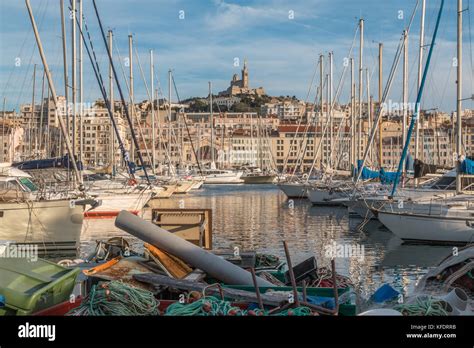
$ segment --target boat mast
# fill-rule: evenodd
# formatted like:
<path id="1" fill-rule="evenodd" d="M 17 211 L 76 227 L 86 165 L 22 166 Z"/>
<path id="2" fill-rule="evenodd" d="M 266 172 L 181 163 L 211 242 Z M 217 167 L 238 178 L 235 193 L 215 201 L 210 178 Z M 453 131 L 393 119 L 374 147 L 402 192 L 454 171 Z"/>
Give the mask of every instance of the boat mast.
<path id="1" fill-rule="evenodd" d="M 3 139 L 5 139 L 5 135 L 6 117 L 6 98 L 4 95 L 3 102 L 2 122 L 3 120 L 2 128 L 2 135 Z M 2 162 L 6 162 L 5 159 L 5 152 L 3 148 L 2 155 Z M 13 162 L 13 159 L 10 160 Z M 1 146 L 4 147 L 4 146 L 5 145 Z"/>
<path id="2" fill-rule="evenodd" d="M 57 96 L 54 86 L 50 71 L 46 59 L 43 49 L 41 41 L 36 24 L 29 0 L 25 0 L 26 5 L 29 15 L 33 29 L 39 52 L 47 75 L 48 83 L 51 93 L 57 114 L 59 115 L 58 119 L 68 154 L 70 159 L 69 163 L 73 162 L 72 163 L 73 170 L 77 180 L 79 190 L 83 190 L 82 180 L 82 176 L 79 171 L 75 160 L 74 160 L 72 147 L 70 142 L 68 133 L 65 126 L 64 121 L 58 111 L 59 110 Z"/>
<path id="3" fill-rule="evenodd" d="M 417 87 L 420 88 L 422 76 L 423 57 L 424 49 L 424 35 L 425 19 L 425 15 L 426 1 L 422 0 L 421 14 L 420 33 L 419 45 L 418 74 L 418 80 Z M 420 143 L 419 145 L 420 137 L 420 124 L 419 120 L 416 124 L 415 141 L 415 159 L 419 158 L 423 159 L 424 151 L 421 151 L 421 155 L 419 149 Z M 418 186 L 418 178 L 415 178 L 415 186 Z"/>
<path id="4" fill-rule="evenodd" d="M 408 31 L 404 29 L 404 44 L 403 75 L 403 79 L 402 100 L 403 108 L 402 123 L 402 144 L 405 144 L 407 135 L 407 121 L 408 105 L 407 107 L 408 99 Z M 405 163 L 403 163 L 403 173 L 405 170 Z"/>
<path id="5" fill-rule="evenodd" d="M 372 124 L 371 119 L 372 115 L 371 110 L 371 106 L 370 85 L 370 81 L 369 70 L 367 67 L 366 72 L 366 83 L 367 103 L 367 114 L 368 126 L 368 130 L 372 130 Z M 372 146 L 369 146 L 369 159 L 373 158 L 372 157 Z M 370 144 L 370 132 L 368 132 L 367 137 L 368 137 L 367 144 Z"/>
<path id="6" fill-rule="evenodd" d="M 354 58 L 350 57 L 351 77 L 351 84 L 350 88 L 351 98 L 351 111 L 350 126 L 351 131 L 350 150 L 350 162 L 353 166 L 353 168 L 356 168 L 355 143 L 355 87 L 355 79 L 354 62 Z"/>
<path id="7" fill-rule="evenodd" d="M 379 109 L 383 108 L 382 107 L 382 96 L 383 90 L 382 92 L 383 80 L 383 43 L 379 43 L 379 53 L 378 57 L 379 59 L 379 63 L 378 70 L 379 68 L 378 85 L 378 97 Z M 383 165 L 383 130 L 382 117 L 380 117 L 379 124 L 379 167 L 381 168 Z"/>
<path id="8" fill-rule="evenodd" d="M 327 120 L 329 123 L 329 127 L 331 127 L 332 120 L 330 112 L 330 103 L 329 78 L 329 74 L 330 73 L 326 74 L 326 100 L 327 105 L 326 114 Z M 327 151 L 326 166 L 327 169 L 331 167 L 332 147 L 332 133 L 329 129 L 329 131 L 327 134 L 329 138 L 327 144 L 326 142 L 327 147 Z"/>
<path id="9" fill-rule="evenodd" d="M 358 160 L 360 156 L 360 153 L 362 145 L 362 129 L 363 125 L 362 118 L 362 96 L 363 90 L 362 85 L 363 81 L 363 58 L 364 36 L 364 19 L 361 18 L 359 21 L 360 33 L 360 38 L 359 61 L 359 72 L 358 101 L 358 126 L 357 149 L 357 156 L 356 160 Z"/>
<path id="10" fill-rule="evenodd" d="M 444 6 L 444 0 L 441 0 L 440 8 L 439 9 L 435 27 L 429 51 L 420 86 L 420 88 L 418 89 L 414 112 L 412 116 L 409 128 L 408 127 L 407 139 L 405 143 L 399 163 L 397 172 L 394 181 L 392 191 L 390 197 L 394 197 L 400 177 L 400 176 L 403 171 L 403 164 L 406 158 L 409 149 L 409 145 L 410 141 L 416 121 L 419 116 L 419 105 L 421 100 L 424 87 L 426 80 L 429 67 L 435 43 Z"/>
<path id="11" fill-rule="evenodd" d="M 210 117 L 211 137 L 211 169 L 215 169 L 216 167 L 215 162 L 214 143 L 214 125 L 213 114 L 212 95 L 212 84 L 209 80 L 209 97 Z"/>
<path id="12" fill-rule="evenodd" d="M 69 135 L 70 128 L 69 109 L 69 92 L 68 87 L 69 89 L 68 73 L 67 50 L 67 44 L 66 40 L 67 40 L 65 23 L 64 8 L 64 0 L 60 0 L 61 19 L 62 37 L 63 59 L 63 68 L 64 84 L 65 102 L 66 124 L 67 130 Z M 60 156 L 63 156 L 63 144 L 61 144 Z M 62 117 L 62 115 L 58 115 L 58 117 Z M 69 177 L 69 170 L 68 175 Z M 49 100 L 48 103 L 49 105 Z"/>
<path id="13" fill-rule="evenodd" d="M 110 130 L 111 134 L 110 135 L 110 163 L 112 171 L 112 176 L 115 176 L 115 137 L 113 123 L 111 120 Z M 114 104 L 114 96 L 113 91 L 114 93 L 113 82 L 113 76 L 112 65 L 110 61 L 109 62 L 109 96 L 111 112 L 111 117 L 114 118 L 114 113 L 115 109 Z M 112 57 L 113 53 L 113 34 L 112 30 L 108 30 L 108 41 L 109 51 Z"/>
<path id="14" fill-rule="evenodd" d="M 155 172 L 156 161 L 155 148 L 156 147 L 155 140 L 155 122 L 154 101 L 153 95 L 154 91 L 154 67 L 153 50 L 150 50 L 150 81 L 151 85 L 150 90 L 151 88 L 151 115 L 152 137 L 152 170 L 154 174 Z"/>
<path id="15" fill-rule="evenodd" d="M 76 94 L 76 22 L 75 24 L 76 18 L 76 0 L 72 0 L 72 9 L 70 14 L 71 20 L 71 51 L 72 55 L 71 59 L 72 79 L 72 136 L 72 145 L 73 155 L 72 160 L 75 161 L 76 155 Z"/>
<path id="16" fill-rule="evenodd" d="M 171 69 L 169 69 L 168 72 L 168 119 L 167 146 L 169 162 L 168 169 L 169 175 L 171 175 L 172 156 L 171 149 L 171 129 L 172 125 L 171 116 L 172 118 L 171 109 L 171 92 L 172 94 L 171 87 Z"/>
<path id="17" fill-rule="evenodd" d="M 329 163 L 331 168 L 333 168 L 334 163 L 333 162 L 333 138 L 334 134 L 333 114 L 332 110 L 333 106 L 333 52 L 329 52 L 329 84 L 328 89 L 329 93 L 328 98 L 329 107 L 330 127 L 330 145 L 329 147 L 331 152 L 329 157 L 330 159 Z"/>
<path id="18" fill-rule="evenodd" d="M 129 42 L 129 81 L 130 85 L 129 100 L 130 98 L 129 105 L 129 112 L 131 116 L 132 122 L 132 127 L 135 119 L 134 96 L 133 71 L 133 37 L 131 34 L 128 36 Z M 139 149 L 134 149 L 134 145 L 133 140 L 130 145 L 130 149 L 131 161 L 134 162 L 135 156 L 135 150 L 139 151 Z"/>
<path id="19" fill-rule="evenodd" d="M 320 63 L 319 61 L 320 67 L 320 120 L 323 120 L 323 112 L 324 94 L 323 90 L 324 86 L 324 59 L 324 55 L 321 54 L 320 57 Z M 322 159 L 321 163 L 324 163 L 324 160 L 327 154 L 326 152 L 326 148 L 322 153 Z M 322 122 L 321 124 L 321 132 L 322 130 Z M 321 134 L 321 137 L 323 137 L 323 134 Z M 324 141 L 324 139 L 321 140 Z"/>
<path id="20" fill-rule="evenodd" d="M 40 104 L 40 121 L 38 129 L 39 129 L 39 141 L 38 152 L 40 153 L 42 149 L 43 128 L 44 105 L 44 99 L 45 81 L 45 77 L 46 73 L 43 69 L 42 86 Z"/>
<path id="21" fill-rule="evenodd" d="M 35 103 L 35 95 L 36 75 L 36 68 L 37 64 L 34 64 L 33 75 L 32 95 L 31 114 L 28 133 L 29 133 L 29 153 L 30 159 L 33 151 L 32 146 L 32 142 L 33 128 L 32 130 L 33 124 L 34 115 Z"/>
<path id="22" fill-rule="evenodd" d="M 83 162 L 82 161 L 83 155 L 83 115 L 84 111 L 83 90 L 83 48 L 82 41 L 79 36 L 79 161 Z M 79 29 L 82 33 L 83 25 L 83 4 L 82 0 L 78 0 L 79 4 Z"/>
<path id="23" fill-rule="evenodd" d="M 456 107 L 456 114 L 457 118 L 456 123 L 456 133 L 457 137 L 456 142 L 457 163 L 456 180 L 456 192 L 459 193 L 462 191 L 461 178 L 461 163 L 462 141 L 462 72 L 462 21 L 463 17 L 462 0 L 458 0 L 457 3 L 457 87 L 456 96 L 457 100 Z"/>

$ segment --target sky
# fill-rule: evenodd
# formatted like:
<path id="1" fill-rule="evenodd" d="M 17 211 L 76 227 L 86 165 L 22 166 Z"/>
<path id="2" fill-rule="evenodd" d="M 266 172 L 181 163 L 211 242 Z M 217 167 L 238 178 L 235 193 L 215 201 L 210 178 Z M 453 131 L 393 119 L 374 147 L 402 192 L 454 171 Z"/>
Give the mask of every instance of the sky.
<path id="1" fill-rule="evenodd" d="M 167 71 L 172 69 L 180 99 L 196 96 L 206 97 L 208 93 L 208 81 L 212 82 L 214 94 L 226 89 L 234 73 L 239 73 L 246 58 L 248 62 L 251 87 L 264 87 L 268 95 L 294 95 L 303 100 L 313 101 L 319 77 L 318 57 L 322 54 L 326 55 L 325 68 L 327 72 L 327 54 L 334 51 L 334 90 L 338 84 L 355 35 L 358 19 L 362 17 L 365 22 L 365 41 L 363 67 L 369 70 L 370 94 L 378 99 L 378 43 L 384 43 L 383 73 L 385 85 L 403 29 L 408 25 L 411 14 L 415 10 L 416 0 L 264 0 L 254 1 L 206 0 L 96 0 L 104 29 L 114 31 L 114 60 L 122 88 L 128 94 L 122 70 L 128 75 L 125 59 L 128 54 L 128 35 L 132 33 L 135 51 L 133 55 L 135 101 L 149 99 L 138 61 L 141 66 L 146 83 L 150 87 L 150 48 L 154 51 L 155 87 L 159 86 L 161 95 L 168 96 Z M 0 1 L 0 104 L 6 97 L 6 108 L 18 110 L 21 103 L 31 103 L 33 86 L 33 65 L 37 63 L 37 73 L 35 95 L 37 100 L 41 97 L 42 65 L 24 1 Z M 421 106 L 426 109 L 435 108 L 449 112 L 455 109 L 456 69 L 453 65 L 456 54 L 456 0 L 446 0 Z M 30 0 L 58 95 L 64 95 L 62 43 L 59 0 Z M 468 98 L 474 93 L 471 27 L 474 17 L 471 10 L 464 12 L 463 79 L 463 98 Z M 410 31 L 408 52 L 409 90 L 409 102 L 416 101 L 420 15 L 419 6 Z M 103 77 L 107 79 L 107 56 L 91 0 L 84 0 L 84 14 Z M 90 102 L 101 96 L 89 59 L 84 49 L 84 101 Z M 440 0 L 427 0 L 425 44 L 431 42 Z M 402 65 L 398 69 L 389 97 L 394 103 L 402 100 Z M 71 80 L 71 20 L 66 13 L 69 82 Z M 349 75 L 347 71 L 338 101 L 345 104 L 349 97 Z M 352 54 L 358 67 L 359 40 L 357 36 Z M 474 108 L 473 101 L 466 100 L 463 107 Z M 473 5 L 474 0 L 464 0 L 465 9 Z M 178 101 L 174 90 L 172 101 Z M 429 47 L 425 47 L 425 59 Z M 316 69 L 318 74 L 312 79 Z"/>

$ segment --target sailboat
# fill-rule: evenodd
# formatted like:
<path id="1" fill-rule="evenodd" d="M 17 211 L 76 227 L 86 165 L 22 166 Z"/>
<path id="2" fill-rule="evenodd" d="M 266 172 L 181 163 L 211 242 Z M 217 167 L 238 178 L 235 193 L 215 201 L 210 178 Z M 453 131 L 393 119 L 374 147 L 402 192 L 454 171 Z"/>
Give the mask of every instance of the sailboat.
<path id="1" fill-rule="evenodd" d="M 2 189 L 0 207 L 0 239 L 16 244 L 33 244 L 38 246 L 38 251 L 76 251 L 79 244 L 83 220 L 83 213 L 86 204 L 97 205 L 96 201 L 87 198 L 82 183 L 82 179 L 76 161 L 69 161 L 72 166 L 72 172 L 77 191 L 71 192 L 57 192 L 57 197 L 49 197 L 32 182 L 29 174 L 6 163 L 0 165 L 0 185 Z M 26 4 L 38 48 L 43 64 L 54 106 L 58 111 L 57 96 L 43 49 L 30 3 L 26 0 Z M 71 143 L 63 120 L 60 116 L 58 120 L 69 158 L 74 158 Z"/>
<path id="2" fill-rule="evenodd" d="M 204 184 L 241 184 L 244 182 L 241 178 L 243 174 L 243 171 L 238 171 L 222 169 L 218 169 L 216 165 L 215 156 L 214 144 L 215 132 L 213 116 L 212 91 L 212 85 L 209 81 L 209 95 L 210 117 L 211 139 L 211 160 L 209 168 L 202 169 L 200 174 L 204 179 Z"/>
<path id="3" fill-rule="evenodd" d="M 25 172 L 13 167 L 8 163 L 0 163 L 0 186 L 1 190 L 0 199 L 0 240 L 6 241 L 16 244 L 32 244 L 37 245 L 40 252 L 51 251 L 74 251 L 78 249 L 83 221 L 83 214 L 86 204 L 94 204 L 94 200 L 83 200 L 78 195 L 69 195 L 68 199 L 61 198 L 45 199 L 39 187 L 32 181 L 32 177 Z"/>
<path id="4" fill-rule="evenodd" d="M 458 0 L 458 13 L 457 57 L 458 61 L 457 72 L 457 135 L 457 151 L 458 157 L 456 175 L 456 196 L 446 199 L 433 199 L 428 202 L 415 202 L 407 207 L 395 207 L 389 204 L 375 211 L 380 221 L 396 235 L 406 241 L 419 241 L 433 243 L 470 243 L 474 241 L 474 195 L 463 190 L 462 185 L 463 174 L 461 169 L 465 166 L 467 174 L 474 174 L 469 160 L 461 157 L 462 145 L 462 101 L 462 1 Z M 399 165 L 399 173 L 402 162 L 405 158 L 410 140 L 410 136 L 418 115 L 416 110 L 411 122 L 405 147 Z M 439 12 L 436 27 L 425 70 L 425 76 L 428 67 L 440 19 L 443 9 L 444 1 L 442 1 Z M 424 79 L 418 94 L 418 102 L 419 102 L 424 83 Z M 396 179 L 392 191 L 392 197 L 396 190 L 398 183 Z"/>

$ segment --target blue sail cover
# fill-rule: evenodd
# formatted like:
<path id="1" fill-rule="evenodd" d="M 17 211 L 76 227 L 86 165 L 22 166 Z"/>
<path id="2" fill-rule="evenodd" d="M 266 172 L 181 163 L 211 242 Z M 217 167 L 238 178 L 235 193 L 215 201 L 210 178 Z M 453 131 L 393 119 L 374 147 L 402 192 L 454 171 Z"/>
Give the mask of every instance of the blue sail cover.
<path id="1" fill-rule="evenodd" d="M 66 156 L 56 158 L 35 160 L 26 161 L 14 163 L 13 162 L 12 166 L 22 170 L 46 169 L 53 168 L 72 168 L 68 155 L 64 155 Z M 83 170 L 83 166 L 81 161 L 77 161 L 76 164 L 79 170 Z"/>
<path id="2" fill-rule="evenodd" d="M 379 171 L 372 170 L 368 168 L 364 167 L 362 170 L 361 177 L 363 180 L 376 179 L 380 179 L 381 183 L 386 184 L 393 183 L 393 180 L 394 182 L 396 176 L 396 172 L 389 172 L 385 171 L 382 167 Z M 362 165 L 362 160 L 358 160 L 358 169 L 359 171 Z"/>
<path id="3" fill-rule="evenodd" d="M 461 166 L 461 172 L 465 174 L 474 175 L 474 160 L 471 160 L 466 158 L 462 163 Z"/>
<path id="4" fill-rule="evenodd" d="M 393 183 L 396 177 L 397 172 L 386 172 L 382 167 L 380 170 L 380 180 L 382 184 L 389 184 Z"/>

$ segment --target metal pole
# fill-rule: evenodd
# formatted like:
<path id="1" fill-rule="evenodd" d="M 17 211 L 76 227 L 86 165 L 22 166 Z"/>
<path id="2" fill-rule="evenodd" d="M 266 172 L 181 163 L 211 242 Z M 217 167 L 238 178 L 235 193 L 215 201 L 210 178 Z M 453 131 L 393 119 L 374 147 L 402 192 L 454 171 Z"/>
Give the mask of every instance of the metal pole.
<path id="1" fill-rule="evenodd" d="M 130 35 L 128 36 L 129 42 L 129 68 L 130 90 L 130 99 L 129 112 L 131 116 L 132 121 L 132 125 L 133 127 L 135 117 L 134 106 L 134 96 L 133 73 L 133 37 L 134 36 Z M 134 142 L 132 141 L 131 140 L 130 149 L 130 153 L 132 162 L 134 162 L 135 156 Z M 139 148 L 135 150 L 139 151 Z"/>
<path id="2" fill-rule="evenodd" d="M 383 86 L 383 43 L 379 43 L 379 66 L 378 89 L 378 97 L 379 109 L 382 108 L 382 96 L 383 90 L 382 92 Z M 379 124 L 379 167 L 383 167 L 383 119 L 384 118 L 380 117 Z"/>
<path id="3" fill-rule="evenodd" d="M 321 122 L 322 122 L 323 118 L 323 112 L 324 94 L 323 90 L 324 80 L 324 57 L 321 53 L 320 58 L 320 116 Z M 323 162 L 326 156 L 326 150 L 325 150 L 323 151 L 322 152 L 322 160 Z M 321 137 L 322 137 L 321 141 L 324 142 L 324 138 L 322 132 L 321 133 Z M 321 125 L 321 132 L 322 130 L 322 126 L 323 122 Z M 326 123 L 325 121 L 324 124 Z"/>
<path id="4" fill-rule="evenodd" d="M 329 52 L 329 84 L 328 88 L 329 94 L 328 100 L 329 106 L 330 128 L 330 166 L 332 169 L 333 165 L 333 137 L 334 127 L 332 114 L 333 98 L 333 52 Z"/>
<path id="5" fill-rule="evenodd" d="M 458 193 L 462 192 L 461 173 L 461 163 L 462 141 L 462 73 L 462 21 L 463 17 L 462 0 L 458 0 L 457 3 L 457 89 L 456 96 L 457 100 L 456 107 L 456 114 L 457 118 L 456 125 L 456 133 L 457 137 L 456 142 L 457 164 L 456 191 Z"/>
<path id="6" fill-rule="evenodd" d="M 296 307 L 299 307 L 299 303 L 298 294 L 295 276 L 294 275 L 293 268 L 289 251 L 286 240 L 285 242 L 284 240 L 283 243 L 285 254 L 286 257 L 288 270 L 293 291 L 294 302 Z"/>
<path id="7" fill-rule="evenodd" d="M 215 163 L 214 143 L 214 122 L 213 118 L 212 91 L 212 84 L 213 83 L 209 82 L 209 98 L 210 116 L 211 136 L 211 169 L 214 167 Z"/>
<path id="8" fill-rule="evenodd" d="M 72 67 L 71 65 L 72 73 L 72 133 L 72 138 L 73 160 L 75 161 L 77 143 L 76 142 L 76 22 L 76 0 L 72 0 L 71 23 L 72 27 L 71 28 L 72 42 L 71 40 L 72 58 Z"/>
<path id="9" fill-rule="evenodd" d="M 150 50 L 150 65 L 151 95 L 151 115 L 152 137 L 152 169 L 153 173 L 155 173 L 156 161 L 155 148 L 156 150 L 155 137 L 155 122 L 154 101 L 153 95 L 154 93 L 154 67 L 153 50 Z"/>
<path id="10" fill-rule="evenodd" d="M 6 97 L 4 97 L 3 100 L 3 110 L 2 117 L 3 121 L 2 132 L 2 162 L 5 162 L 5 145 L 4 147 L 5 141 L 4 142 L 5 137 L 5 133 L 6 117 Z"/>
<path id="11" fill-rule="evenodd" d="M 423 59 L 424 47 L 424 35 L 425 19 L 425 15 L 426 1 L 422 0 L 421 15 L 420 38 L 419 48 L 418 71 L 418 80 L 417 87 L 420 88 L 422 76 Z M 417 120 L 416 126 L 415 139 L 415 159 L 419 158 L 423 159 L 424 154 L 422 150 L 420 155 L 420 149 L 419 151 L 420 143 L 419 145 L 420 138 L 420 120 Z M 418 186 L 418 178 L 415 178 L 415 185 Z"/>
<path id="12" fill-rule="evenodd" d="M 171 86 L 171 81 L 172 77 L 171 76 L 172 72 L 170 68 L 168 71 L 168 120 L 167 145 L 169 161 L 168 170 L 170 176 L 171 174 L 172 157 L 171 148 L 171 126 L 172 122 L 171 103 L 171 97 L 172 93 Z"/>
<path id="13" fill-rule="evenodd" d="M 44 71 L 43 70 L 42 85 L 41 97 L 40 108 L 40 121 L 38 129 L 39 129 L 39 147 L 38 145 L 39 152 L 40 152 L 42 148 L 43 129 L 43 125 L 44 105 L 44 101 L 45 79 L 46 72 Z"/>
<path id="14" fill-rule="evenodd" d="M 356 146 L 355 136 L 356 132 L 355 111 L 356 111 L 355 102 L 355 78 L 354 63 L 354 59 L 352 58 L 350 59 L 351 71 L 351 163 L 355 169 L 357 167 L 356 158 L 356 150 L 355 152 Z"/>
<path id="15" fill-rule="evenodd" d="M 43 49 L 41 41 L 31 7 L 29 0 L 25 0 L 26 5 L 32 25 L 35 37 L 40 55 L 47 75 L 48 83 L 56 110 L 56 113 L 58 110 L 58 104 L 57 95 L 54 86 L 50 71 L 46 59 Z M 68 133 L 62 117 L 57 117 L 60 124 L 60 128 L 62 133 L 69 157 L 72 159 L 72 164 L 73 170 L 76 176 L 77 181 L 79 184 L 79 189 L 83 190 L 82 181 L 82 176 L 79 172 L 76 163 L 73 156 L 73 152 Z"/>
<path id="16" fill-rule="evenodd" d="M 31 159 L 32 153 L 32 144 L 33 124 L 34 115 L 35 103 L 35 95 L 36 75 L 36 68 L 37 64 L 34 64 L 33 75 L 33 85 L 32 96 L 31 111 L 31 115 L 28 129 L 29 139 L 29 155 Z"/>
<path id="17" fill-rule="evenodd" d="M 60 0 L 61 21 L 62 35 L 63 60 L 63 68 L 64 88 L 65 102 L 66 124 L 68 135 L 70 131 L 69 108 L 69 98 L 68 73 L 67 50 L 67 44 L 66 40 L 67 40 L 65 23 L 64 8 L 64 0 Z M 63 154 L 63 147 L 61 143 L 61 157 Z M 63 117 L 63 114 L 58 114 L 57 117 Z M 48 105 L 49 107 L 49 100 Z M 69 177 L 69 171 L 68 174 Z"/>
<path id="18" fill-rule="evenodd" d="M 79 105 L 79 160 L 82 161 L 83 153 L 83 119 L 84 107 L 83 102 L 84 104 L 83 95 L 83 43 L 81 39 L 79 39 Z M 78 0 L 79 4 L 79 26 L 80 32 L 82 32 L 83 26 L 83 0 Z"/>
<path id="19" fill-rule="evenodd" d="M 364 35 L 364 21 L 362 18 L 359 20 L 360 34 L 360 39 L 359 62 L 359 72 L 358 101 L 358 108 L 359 106 L 358 115 L 358 126 L 357 149 L 357 161 L 361 155 L 362 137 L 362 129 L 363 125 L 362 120 L 362 100 L 363 86 L 362 88 L 363 80 L 363 57 Z"/>
<path id="20" fill-rule="evenodd" d="M 111 120 L 110 125 L 111 138 L 110 147 L 110 161 L 113 177 L 115 174 L 115 137 L 113 125 Z M 115 109 L 114 104 L 114 99 L 113 76 L 112 65 L 109 60 L 109 92 L 110 106 L 112 113 L 111 117 L 114 118 L 114 113 Z M 112 30 L 108 30 L 108 40 L 109 50 L 112 57 L 113 51 L 113 34 Z"/>
<path id="21" fill-rule="evenodd" d="M 327 108 L 326 112 L 327 118 L 328 121 L 329 119 L 329 127 L 331 126 L 332 118 L 330 112 L 330 101 L 329 78 L 329 74 L 326 74 L 326 88 Z M 327 159 L 326 163 L 327 167 L 331 167 L 331 158 L 332 150 L 331 152 L 332 142 L 332 137 L 331 139 L 332 133 L 330 130 L 329 135 L 329 141 L 326 146 L 327 150 L 327 155 L 326 159 Z"/>
<path id="22" fill-rule="evenodd" d="M 370 137 L 370 131 L 372 127 L 371 117 L 372 117 L 371 110 L 371 106 L 370 85 L 370 81 L 369 70 L 367 67 L 366 72 L 366 83 L 367 103 L 367 115 L 368 127 L 369 133 L 368 131 L 367 137 L 369 138 Z M 369 149 L 369 157 L 371 160 L 372 156 L 372 146 L 370 146 Z M 368 139 L 367 143 L 369 147 L 369 140 L 371 139 Z"/>

